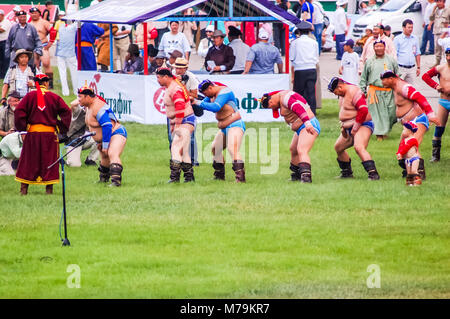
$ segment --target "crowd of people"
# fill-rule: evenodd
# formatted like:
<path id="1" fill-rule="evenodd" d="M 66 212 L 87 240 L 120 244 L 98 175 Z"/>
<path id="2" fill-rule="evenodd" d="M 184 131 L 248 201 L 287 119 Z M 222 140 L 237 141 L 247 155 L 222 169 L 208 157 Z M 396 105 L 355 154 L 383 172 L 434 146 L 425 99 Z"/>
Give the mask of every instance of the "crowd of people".
<path id="1" fill-rule="evenodd" d="M 6 64 L 0 112 L 0 174 L 14 174 L 21 185 L 21 193 L 26 195 L 30 184 L 46 185 L 48 193 L 52 193 L 52 185 L 60 179 L 57 170 L 45 168 L 58 157 L 56 144 L 64 143 L 71 152 L 66 164 L 81 167 L 81 149 L 90 149 L 85 165 L 96 165 L 99 158 L 99 182 L 111 182 L 112 186 L 121 186 L 123 166 L 120 158 L 128 138 L 127 132 L 106 102 L 87 86 L 77 89 L 76 80 L 77 57 L 76 26 L 65 20 L 50 21 L 50 1 L 45 12 L 34 6 L 29 11 L 31 21 L 27 22 L 27 12 L 16 7 L 17 23 L 11 25 L 4 44 Z M 189 60 L 193 51 L 204 58 L 203 69 L 208 74 L 269 74 L 283 71 L 282 51 L 285 44 L 274 45 L 277 41 L 277 27 L 260 26 L 253 44 L 251 37 L 245 37 L 238 25 L 227 25 L 225 30 L 214 24 L 200 24 L 171 21 L 148 26 L 148 42 L 144 43 L 144 27 L 140 24 L 134 29 L 126 25 L 82 23 L 81 32 L 81 70 L 109 70 L 110 50 L 114 50 L 114 72 L 132 74 L 143 72 L 144 64 L 142 50 L 147 49 L 149 54 L 148 73 L 156 75 L 159 84 L 166 89 L 164 98 L 170 154 L 170 182 L 179 182 L 182 170 L 185 182 L 195 182 L 194 167 L 198 165 L 195 135 L 197 118 L 207 111 L 215 113 L 219 129 L 212 145 L 214 179 L 225 180 L 224 148 L 230 153 L 236 182 L 246 182 L 244 162 L 239 150 L 246 128 L 238 110 L 235 94 L 226 84 L 206 80 L 200 83 L 194 73 L 189 70 Z M 429 0 L 430 12 L 428 24 L 439 37 L 434 43 L 436 65 L 422 75 L 423 80 L 442 95 L 436 115 L 424 96 L 413 87 L 415 79 L 421 74 L 421 47 L 426 48 L 413 34 L 414 21 L 407 19 L 403 22 L 403 33 L 393 38 L 389 27 L 378 24 L 368 29 L 366 35 L 356 43 L 361 49 L 358 54 L 353 40 L 346 38 L 348 24 L 345 15 L 346 0 L 338 0 L 335 20 L 339 23 L 339 14 L 343 13 L 342 26 L 335 25 L 337 59 L 341 60 L 338 77 L 333 77 L 328 84 L 328 90 L 339 97 L 341 133 L 335 144 L 338 165 L 341 170 L 341 178 L 353 177 L 351 160 L 346 150 L 353 146 L 371 180 L 380 179 L 375 162 L 366 150 L 372 133 L 382 141 L 399 118 L 404 126 L 397 156 L 408 185 L 419 185 L 426 178 L 424 160 L 418 150 L 431 123 L 436 124 L 433 140 L 432 161 L 440 161 L 441 142 L 450 109 L 450 46 L 448 26 L 450 13 L 443 0 Z M 260 98 L 261 107 L 273 109 L 273 117 L 283 116 L 294 133 L 290 148 L 292 181 L 312 182 L 310 151 L 322 131 L 317 117 L 316 87 L 321 50 L 323 22 L 313 17 L 321 11 L 316 1 L 299 1 L 298 16 L 301 21 L 296 27 L 289 49 L 293 90 L 272 91 Z M 69 108 L 60 97 L 50 91 L 53 85 L 49 48 L 55 43 L 63 95 L 69 95 L 66 68 L 71 72 L 73 91 L 78 97 Z M 87 131 L 95 133 L 84 145 L 71 144 Z M 78 11 L 78 0 L 66 0 L 66 11 Z M 193 33 L 199 29 L 205 31 L 205 37 L 195 44 Z M 288 2 L 277 1 L 278 6 L 290 10 Z M 371 0 L 365 9 L 373 11 L 375 4 Z M 111 31 L 114 38 L 113 46 L 109 41 Z M 36 154 L 44 154 L 39 159 L 35 160 Z M 191 15 L 193 11 L 187 10 L 184 15 Z M 0 32 L 7 28 L 1 23 Z M 439 84 L 432 79 L 439 76 Z M 442 53 L 446 63 L 441 64 Z M 59 19 L 65 15 L 59 12 Z"/>

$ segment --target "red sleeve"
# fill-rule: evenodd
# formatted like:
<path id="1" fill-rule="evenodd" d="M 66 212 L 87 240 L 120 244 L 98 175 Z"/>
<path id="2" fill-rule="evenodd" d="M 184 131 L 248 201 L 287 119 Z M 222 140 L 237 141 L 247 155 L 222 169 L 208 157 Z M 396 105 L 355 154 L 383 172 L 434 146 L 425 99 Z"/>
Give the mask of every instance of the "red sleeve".
<path id="1" fill-rule="evenodd" d="M 436 69 L 436 67 L 434 67 L 422 75 L 422 78 L 426 84 L 435 89 L 439 84 L 432 79 L 435 76 L 439 74 Z"/>
<path id="2" fill-rule="evenodd" d="M 184 116 L 184 110 L 186 106 L 186 101 L 185 101 L 183 92 L 181 90 L 177 90 L 173 96 L 172 98 L 174 102 L 175 106 L 176 115 L 174 115 L 178 118 L 183 118 Z"/>
<path id="3" fill-rule="evenodd" d="M 50 30 L 49 35 L 50 33 L 50 42 L 54 42 L 56 38 L 57 34 L 57 30 L 52 27 Z"/>
<path id="4" fill-rule="evenodd" d="M 296 93 L 294 93 L 289 99 L 287 104 L 287 108 L 293 111 L 302 121 L 303 122 L 309 121 L 310 119 L 304 106 L 305 105 L 306 106 L 307 104 L 306 100 L 300 95 Z"/>
<path id="5" fill-rule="evenodd" d="M 27 110 L 30 98 L 30 94 L 27 94 L 20 102 L 17 106 L 14 112 L 14 116 L 15 126 L 16 130 L 21 131 L 26 131 L 27 129 L 27 118 L 28 118 L 27 114 Z"/>
<path id="6" fill-rule="evenodd" d="M 421 108 L 427 115 L 433 112 L 433 110 L 428 102 L 424 96 L 413 87 L 409 85 L 407 94 L 407 98 L 417 103 Z"/>
<path id="7" fill-rule="evenodd" d="M 418 148 L 419 147 L 418 142 L 416 138 L 410 138 L 406 144 L 404 139 L 403 139 L 400 144 L 398 149 L 397 154 L 399 154 L 403 156 L 414 146 Z"/>
<path id="8" fill-rule="evenodd" d="M 355 108 L 357 109 L 356 122 L 361 124 L 364 123 L 368 113 L 368 109 L 366 99 L 365 100 L 363 93 L 361 96 L 355 104 Z"/>

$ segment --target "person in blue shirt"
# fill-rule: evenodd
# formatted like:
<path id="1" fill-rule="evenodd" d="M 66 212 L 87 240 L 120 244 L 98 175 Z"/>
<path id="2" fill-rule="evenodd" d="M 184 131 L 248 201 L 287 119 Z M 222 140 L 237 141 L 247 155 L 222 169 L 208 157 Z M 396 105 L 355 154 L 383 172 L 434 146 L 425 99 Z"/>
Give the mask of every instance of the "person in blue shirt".
<path id="1" fill-rule="evenodd" d="M 97 71 L 97 65 L 96 58 L 94 52 L 93 45 L 96 39 L 104 34 L 104 29 L 99 27 L 92 23 L 86 22 L 81 25 L 81 70 L 86 70 Z M 75 50 L 78 58 L 77 48 L 78 44 L 76 42 L 76 46 Z M 76 37 L 74 41 L 77 41 Z"/>
<path id="2" fill-rule="evenodd" d="M 405 19 L 402 24 L 403 29 L 403 33 L 399 35 L 394 38 L 394 45 L 397 52 L 397 60 L 399 68 L 400 77 L 404 80 L 410 84 L 414 84 L 414 78 L 420 76 L 420 59 L 421 53 L 418 38 L 412 34 L 413 30 L 413 21 L 409 19 Z"/>
<path id="3" fill-rule="evenodd" d="M 281 56 L 279 50 L 272 44 L 268 43 L 269 39 L 269 35 L 267 31 L 263 29 L 260 29 L 258 34 L 259 42 L 255 44 L 251 47 L 246 59 L 245 69 L 243 74 L 274 74 L 274 65 L 277 64 L 279 74 L 283 72 L 283 64 Z"/>
<path id="4" fill-rule="evenodd" d="M 218 121 L 218 128 L 220 129 L 214 139 L 212 145 L 214 176 L 216 180 L 225 180 L 225 171 L 223 151 L 226 146 L 233 160 L 232 168 L 235 172 L 236 182 L 245 182 L 245 175 L 244 162 L 240 153 L 241 142 L 246 129 L 243 121 L 238 111 L 237 100 L 234 94 L 230 88 L 220 83 L 205 80 L 200 83 L 198 88 L 200 93 L 204 94 L 207 97 L 202 101 L 194 99 L 194 104 L 205 110 L 216 113 L 216 118 Z"/>
<path id="5" fill-rule="evenodd" d="M 303 4 L 300 11 L 301 11 L 301 15 L 299 18 L 312 24 L 313 22 L 314 7 L 312 3 L 312 0 L 305 0 Z"/>

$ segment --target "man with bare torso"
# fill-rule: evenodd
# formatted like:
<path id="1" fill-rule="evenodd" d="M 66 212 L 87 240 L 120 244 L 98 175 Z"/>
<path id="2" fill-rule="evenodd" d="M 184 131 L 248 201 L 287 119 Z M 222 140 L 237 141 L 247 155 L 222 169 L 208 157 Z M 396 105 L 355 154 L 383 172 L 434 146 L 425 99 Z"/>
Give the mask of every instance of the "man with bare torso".
<path id="1" fill-rule="evenodd" d="M 341 171 L 341 178 L 352 178 L 353 174 L 351 166 L 351 160 L 346 150 L 352 146 L 362 161 L 363 166 L 367 172 L 369 180 L 379 180 L 380 178 L 376 168 L 375 163 L 366 149 L 374 129 L 374 125 L 372 121 L 364 95 L 359 87 L 355 85 L 346 82 L 339 78 L 335 77 L 331 79 L 328 87 L 329 91 L 340 97 L 339 100 L 339 108 L 340 106 L 339 118 L 341 125 L 341 133 L 335 144 L 335 149 L 338 156 L 337 160 Z"/>
<path id="2" fill-rule="evenodd" d="M 433 149 L 431 162 L 436 162 L 440 160 L 441 139 L 445 129 L 450 109 L 450 47 L 445 49 L 445 55 L 447 63 L 436 66 L 431 69 L 422 76 L 422 78 L 428 85 L 437 90 L 440 94 L 439 105 L 437 111 L 437 117 L 440 123 L 440 126 L 436 126 L 432 143 Z M 439 83 L 435 82 L 432 78 L 437 75 L 439 79 Z"/>
<path id="3" fill-rule="evenodd" d="M 396 117 L 403 123 L 410 121 L 417 125 L 417 130 L 414 135 L 420 145 L 422 143 L 423 137 L 428 129 L 431 121 L 432 122 L 439 126 L 439 122 L 433 110 L 425 97 L 412 86 L 399 78 L 397 74 L 390 70 L 385 70 L 380 76 L 384 87 L 391 88 L 394 94 L 394 98 L 396 106 Z M 423 158 L 420 158 L 418 172 L 422 180 L 426 179 L 424 163 Z M 403 176 L 406 177 L 406 167 L 403 160 L 399 160 L 399 166 L 403 168 Z"/>
<path id="4" fill-rule="evenodd" d="M 110 186 L 121 186 L 123 166 L 120 157 L 124 149 L 127 139 L 127 132 L 124 126 L 120 124 L 112 110 L 105 101 L 105 100 L 95 94 L 91 88 L 86 85 L 78 91 L 78 97 L 80 105 L 86 108 L 85 120 L 90 132 L 95 132 L 94 139 L 98 144 L 98 148 L 101 152 L 101 159 L 99 168 L 100 176 L 99 174 L 100 182 L 108 182 L 111 177 L 111 182 Z"/>
<path id="5" fill-rule="evenodd" d="M 30 23 L 34 26 L 38 33 L 40 39 L 43 45 L 42 57 L 35 53 L 35 65 L 39 68 L 39 62 L 42 62 L 43 69 L 40 70 L 47 75 L 50 79 L 50 88 L 53 89 L 53 73 L 50 62 L 50 54 L 49 49 L 55 41 L 57 32 L 52 26 L 49 21 L 41 18 L 41 13 L 38 7 L 33 7 L 29 10 L 31 17 Z M 50 35 L 50 39 L 46 39 L 48 35 Z"/>
<path id="6" fill-rule="evenodd" d="M 166 107 L 166 114 L 170 122 L 170 131 L 172 135 L 171 155 L 170 166 L 171 173 L 169 183 L 177 183 L 180 179 L 181 170 L 183 170 L 185 182 L 191 182 L 195 181 L 193 167 L 190 152 L 190 145 L 191 137 L 196 125 L 196 118 L 190 102 L 190 97 L 187 90 L 172 73 L 169 68 L 159 68 L 156 72 L 158 82 L 161 86 L 166 88 L 164 99 L 164 103 Z"/>
<path id="7" fill-rule="evenodd" d="M 309 153 L 321 131 L 320 124 L 304 97 L 293 91 L 283 90 L 264 94 L 260 101 L 263 108 L 268 108 L 272 109 L 273 115 L 277 119 L 281 113 L 285 121 L 294 132 L 290 147 L 291 157 L 290 169 L 292 172 L 291 177 L 291 181 L 299 181 L 303 183 L 312 183 L 311 162 Z"/>

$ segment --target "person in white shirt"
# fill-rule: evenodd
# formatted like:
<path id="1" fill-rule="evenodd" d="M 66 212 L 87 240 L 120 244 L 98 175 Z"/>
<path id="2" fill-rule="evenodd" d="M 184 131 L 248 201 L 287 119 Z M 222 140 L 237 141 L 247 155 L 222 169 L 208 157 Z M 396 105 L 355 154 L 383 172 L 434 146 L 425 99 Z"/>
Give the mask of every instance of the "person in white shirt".
<path id="1" fill-rule="evenodd" d="M 296 35 L 301 35 L 291 43 L 290 47 L 289 56 L 292 63 L 291 69 L 291 73 L 293 76 L 293 90 L 303 96 L 306 100 L 311 108 L 312 112 L 316 115 L 316 101 L 315 86 L 317 79 L 317 65 L 319 61 L 319 56 L 318 43 L 308 35 L 312 28 L 312 24 L 305 21 L 303 21 L 297 25 Z"/>
<path id="2" fill-rule="evenodd" d="M 422 42 L 420 50 L 421 51 L 423 55 L 433 55 L 434 53 L 434 39 L 432 26 L 432 22 L 430 21 L 430 17 L 436 5 L 435 0 L 428 0 L 426 3 L 424 11 L 423 16 L 424 21 L 423 26 L 424 29 L 422 38 Z M 428 42 L 429 42 L 429 49 L 427 52 L 426 50 Z"/>
<path id="3" fill-rule="evenodd" d="M 345 11 L 345 7 L 347 6 L 348 0 L 337 0 L 336 2 L 337 8 L 334 15 L 335 36 L 336 46 L 336 53 L 337 51 L 336 59 L 341 61 L 343 53 L 343 49 L 341 43 L 345 41 L 345 36 L 347 32 L 347 19 Z"/>
<path id="4" fill-rule="evenodd" d="M 312 4 L 314 8 L 313 21 L 312 21 L 314 28 L 314 34 L 318 43 L 319 47 L 319 55 L 320 55 L 322 48 L 322 34 L 324 27 L 324 14 L 325 16 L 324 10 L 322 5 L 319 1 L 315 0 L 312 0 Z"/>
<path id="5" fill-rule="evenodd" d="M 180 51 L 186 59 L 189 59 L 189 55 L 191 51 L 191 47 L 185 35 L 181 32 L 179 32 L 179 21 L 170 21 L 169 26 L 171 31 L 164 34 L 159 45 L 159 50 L 164 51 L 168 59 L 170 53 L 176 50 Z"/>
<path id="6" fill-rule="evenodd" d="M 356 52 L 353 51 L 354 43 L 353 39 L 349 39 L 343 44 L 344 53 L 341 61 L 341 65 L 339 69 L 339 74 L 342 75 L 342 79 L 347 82 L 355 85 L 359 84 L 358 74 L 359 56 Z"/>
<path id="7" fill-rule="evenodd" d="M 233 67 L 230 72 L 230 74 L 242 74 L 245 69 L 246 59 L 248 54 L 251 48 L 241 40 L 242 32 L 234 26 L 229 26 L 228 29 L 229 29 L 228 36 L 230 42 L 228 46 L 231 47 L 236 58 L 235 63 Z"/>
<path id="8" fill-rule="evenodd" d="M 6 45 L 6 41 L 8 37 L 12 24 L 8 19 L 5 19 L 5 15 L 4 11 L 0 9 L 0 78 L 3 79 L 9 66 L 10 60 L 8 56 L 7 57 L 5 53 Z"/>
<path id="9" fill-rule="evenodd" d="M 213 43 L 212 36 L 215 30 L 213 24 L 209 24 L 205 29 L 206 37 L 201 40 L 199 44 L 197 52 L 199 56 L 204 57 L 202 58 L 206 57 L 207 51 L 208 53 L 209 48 L 213 46 Z"/>

